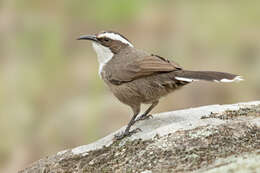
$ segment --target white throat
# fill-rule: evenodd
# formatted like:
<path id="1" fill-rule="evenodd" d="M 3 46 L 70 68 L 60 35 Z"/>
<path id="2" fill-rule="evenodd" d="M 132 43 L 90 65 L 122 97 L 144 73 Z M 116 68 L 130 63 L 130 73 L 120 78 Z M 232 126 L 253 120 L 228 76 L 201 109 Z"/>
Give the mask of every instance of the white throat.
<path id="1" fill-rule="evenodd" d="M 113 53 L 110 49 L 95 42 L 93 42 L 92 45 L 97 55 L 99 64 L 99 74 L 100 76 L 104 65 L 111 60 L 114 54 Z"/>

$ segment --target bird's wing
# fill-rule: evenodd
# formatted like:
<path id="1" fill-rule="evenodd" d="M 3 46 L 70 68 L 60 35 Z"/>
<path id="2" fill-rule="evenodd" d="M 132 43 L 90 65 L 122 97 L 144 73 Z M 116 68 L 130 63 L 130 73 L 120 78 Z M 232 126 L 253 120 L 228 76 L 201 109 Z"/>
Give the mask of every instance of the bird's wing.
<path id="1" fill-rule="evenodd" d="M 115 84 L 120 84 L 126 82 L 132 81 L 139 78 L 163 72 L 169 72 L 183 69 L 178 65 L 178 64 L 174 62 L 164 58 L 157 55 L 153 55 L 138 58 L 125 64 L 122 69 L 115 74 L 111 75 L 113 76 L 111 82 Z"/>

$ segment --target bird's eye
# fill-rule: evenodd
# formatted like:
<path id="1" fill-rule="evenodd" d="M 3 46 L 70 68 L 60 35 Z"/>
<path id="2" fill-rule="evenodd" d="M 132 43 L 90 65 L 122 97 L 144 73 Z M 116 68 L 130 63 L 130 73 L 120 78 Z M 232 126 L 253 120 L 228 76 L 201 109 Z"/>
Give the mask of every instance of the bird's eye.
<path id="1" fill-rule="evenodd" d="M 104 41 L 107 42 L 110 40 L 108 38 L 104 38 Z"/>

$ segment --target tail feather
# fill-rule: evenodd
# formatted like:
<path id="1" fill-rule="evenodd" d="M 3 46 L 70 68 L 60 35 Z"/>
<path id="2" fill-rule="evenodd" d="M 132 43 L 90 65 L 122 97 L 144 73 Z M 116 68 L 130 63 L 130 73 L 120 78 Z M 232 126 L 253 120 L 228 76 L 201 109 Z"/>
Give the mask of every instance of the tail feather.
<path id="1" fill-rule="evenodd" d="M 236 82 L 243 80 L 241 76 L 233 74 L 223 72 L 207 71 L 193 71 L 183 70 L 181 71 L 176 71 L 175 74 L 175 79 L 182 81 L 189 82 L 201 80 L 217 82 L 233 82 L 238 81 Z"/>

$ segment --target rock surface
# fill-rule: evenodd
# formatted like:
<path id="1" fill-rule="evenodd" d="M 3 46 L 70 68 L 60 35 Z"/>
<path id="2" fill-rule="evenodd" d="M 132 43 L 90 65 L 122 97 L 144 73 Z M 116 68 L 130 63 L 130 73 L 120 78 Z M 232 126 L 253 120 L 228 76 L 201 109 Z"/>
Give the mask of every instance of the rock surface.
<path id="1" fill-rule="evenodd" d="M 142 131 L 120 141 L 113 141 L 114 134 L 124 129 L 125 127 L 91 144 L 59 152 L 55 155 L 47 157 L 37 161 L 20 172 L 37 173 L 45 173 L 50 172 L 54 173 L 87 172 L 141 172 L 145 173 L 154 172 L 208 172 L 213 173 L 222 172 L 260 172 L 260 100 L 255 102 L 241 103 L 230 105 L 213 105 L 170 112 L 162 113 L 153 116 L 154 118 L 136 123 L 133 128 L 140 128 Z"/>

